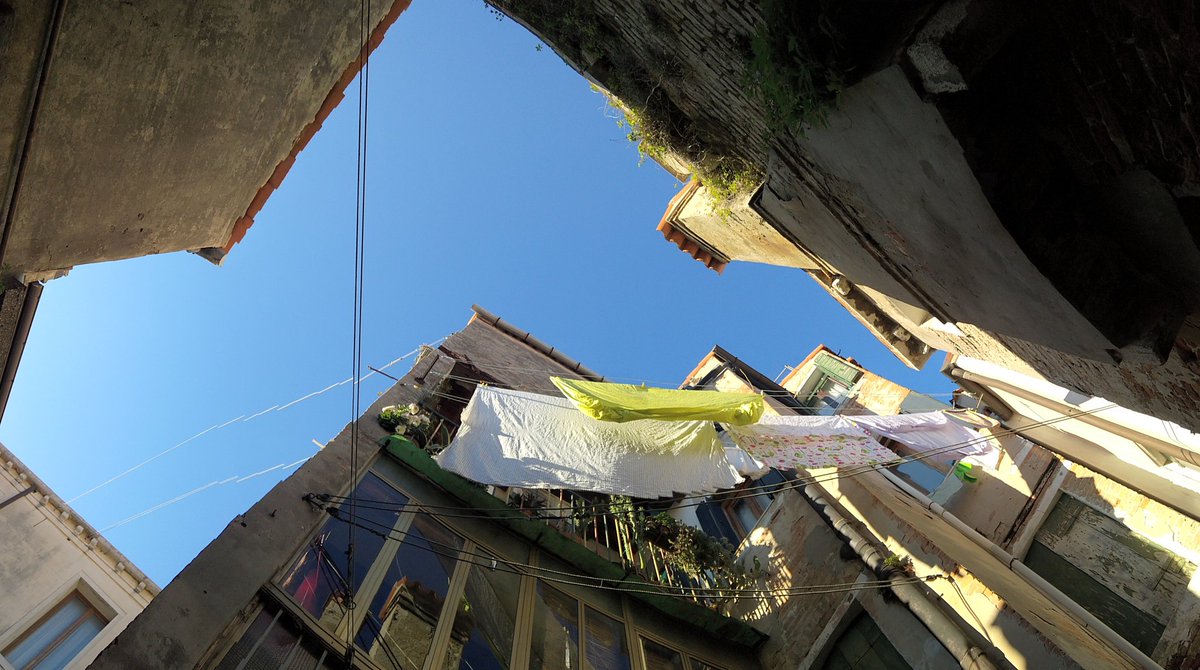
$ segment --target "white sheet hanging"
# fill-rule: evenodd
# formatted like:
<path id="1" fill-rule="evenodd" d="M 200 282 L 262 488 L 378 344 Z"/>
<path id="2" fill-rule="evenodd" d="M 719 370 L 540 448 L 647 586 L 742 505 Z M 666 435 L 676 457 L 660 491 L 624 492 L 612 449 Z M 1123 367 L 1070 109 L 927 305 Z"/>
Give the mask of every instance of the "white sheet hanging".
<path id="1" fill-rule="evenodd" d="M 872 433 L 895 440 L 920 453 L 924 453 L 934 450 L 944 451 L 948 458 L 973 456 L 978 462 L 994 469 L 1001 454 L 992 440 L 976 431 L 956 422 L 941 411 L 884 416 L 848 416 L 850 421 Z"/>
<path id="2" fill-rule="evenodd" d="M 710 492 L 733 487 L 744 480 L 727 459 L 712 421 L 672 422 L 641 420 L 624 423 L 600 422 L 583 414 L 565 398 L 487 387 L 478 387 L 463 413 L 461 426 L 452 444 L 435 458 L 441 467 L 480 483 L 527 488 L 561 488 L 651 498 L 683 494 Z"/>

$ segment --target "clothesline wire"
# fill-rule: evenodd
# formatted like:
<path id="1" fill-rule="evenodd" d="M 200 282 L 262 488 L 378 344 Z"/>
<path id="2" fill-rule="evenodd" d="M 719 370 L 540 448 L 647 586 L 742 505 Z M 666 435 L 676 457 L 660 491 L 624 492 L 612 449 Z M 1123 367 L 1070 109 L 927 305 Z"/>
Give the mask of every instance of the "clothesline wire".
<path id="1" fill-rule="evenodd" d="M 518 388 L 497 384 L 488 384 L 488 387 L 532 393 L 537 393 L 541 395 L 550 395 L 553 397 L 560 398 L 563 396 L 555 396 L 547 389 L 543 389 L 539 391 L 525 388 Z M 832 416 L 834 415 L 820 414 L 821 408 L 804 408 L 788 407 L 799 415 L 804 416 Z M 470 398 L 447 393 L 440 391 L 432 391 L 426 388 L 424 392 L 464 403 L 469 402 Z M 864 409 L 861 412 L 849 413 L 842 412 L 837 415 L 844 416 L 879 416 Z"/>
<path id="2" fill-rule="evenodd" d="M 241 482 L 279 469 L 286 470 L 305 462 L 308 457 L 288 464 L 284 464 L 246 475 L 230 477 L 223 480 L 217 480 L 195 488 L 122 519 L 103 528 L 104 532 L 123 526 L 217 486 Z M 414 512 L 441 518 L 485 519 L 525 519 L 529 518 L 518 510 L 512 510 L 513 516 L 506 517 L 493 514 L 480 514 L 480 508 L 457 506 L 440 506 L 411 503 L 418 508 Z M 539 516 L 543 520 L 580 520 L 604 517 L 622 513 L 611 511 L 611 501 L 606 503 L 595 503 L 573 506 L 571 513 L 560 516 Z M 786 490 L 783 484 L 770 484 L 737 489 L 723 498 L 733 500 Z M 380 501 L 365 500 L 358 498 L 355 504 L 360 508 L 378 510 L 396 509 L 389 504 L 377 505 Z M 459 515 L 432 512 L 436 509 L 476 513 Z M 1041 427 L 1064 419 L 1060 417 L 1036 424 L 1029 427 Z M 713 493 L 681 497 L 674 500 L 684 500 L 702 497 L 707 498 Z M 344 496 L 324 495 L 323 500 L 345 500 Z M 809 483 L 819 483 L 826 480 L 814 475 Z M 699 506 L 702 502 L 692 504 L 679 504 L 677 508 Z M 802 482 L 807 477 L 789 480 L 788 484 Z M 952 445 L 944 449 L 952 451 L 958 450 L 960 446 Z M 878 469 L 889 466 L 880 463 L 870 469 Z M 1098 411 L 1108 408 L 1102 407 L 1089 411 Z M 1010 434 L 1016 431 L 1006 431 Z"/>
<path id="3" fill-rule="evenodd" d="M 945 453 L 959 451 L 962 447 L 1004 436 L 1019 434 L 1015 429 L 1003 429 L 990 435 L 878 464 L 855 466 L 835 472 L 794 478 L 779 484 L 767 484 L 736 489 L 726 494 L 693 494 L 667 499 L 672 501 L 695 500 L 699 502 L 672 505 L 672 509 L 698 506 L 704 504 L 711 495 L 720 495 L 723 501 L 735 500 L 752 497 L 766 493 L 776 493 L 822 482 L 848 478 Z M 518 510 L 513 510 L 515 516 L 507 517 L 485 512 L 481 508 L 462 506 L 443 506 L 412 503 L 418 509 L 413 511 L 435 517 L 475 519 L 517 519 L 529 518 Z M 559 517 L 551 516 L 540 516 L 542 520 L 577 519 L 603 517 L 612 514 L 610 501 L 572 507 L 570 513 Z M 1023 429 L 1045 427 L 1083 415 L 1095 413 L 1116 407 L 1115 402 L 1106 405 L 1064 416 L 1033 423 Z M 388 510 L 401 508 L 406 504 L 394 504 L 383 501 L 364 501 L 360 499 L 360 504 L 371 509 Z M 321 499 L 331 501 L 341 500 L 346 497 L 329 494 L 318 494 Z M 429 511 L 435 509 L 469 513 L 458 515 Z"/>
<path id="4" fill-rule="evenodd" d="M 702 592 L 702 597 L 743 600 L 761 600 L 767 597 L 785 595 L 819 595 L 926 582 L 946 577 L 942 573 L 889 580 L 879 580 L 775 589 L 754 589 L 742 587 L 698 587 L 661 585 L 648 582 L 635 585 L 651 588 L 632 588 L 628 586 L 609 586 L 605 582 L 630 584 L 621 580 L 555 570 L 499 557 L 491 553 L 479 554 L 423 537 L 426 547 L 417 542 L 407 545 L 451 560 L 462 561 L 475 566 L 522 576 L 528 575 L 543 581 L 593 589 L 672 597 L 693 600 L 697 597 L 681 591 Z M 335 507 L 328 507 L 324 510 L 339 521 L 353 525 L 387 540 L 403 541 L 407 533 L 393 535 L 394 529 L 375 522 L 368 525 L 360 521 L 352 522 L 338 515 Z M 483 558 L 488 563 L 482 563 L 462 558 L 463 555 Z M 388 529 L 383 532 L 371 525 Z M 440 551 L 433 547 L 440 547 L 449 551 Z M 570 578 L 548 575 L 562 575 Z M 732 592 L 738 595 L 725 595 Z M 594 582 L 574 580 L 590 580 Z"/>
<path id="5" fill-rule="evenodd" d="M 507 382 L 482 381 L 475 378 L 447 373 L 439 376 L 445 379 L 452 379 L 477 384 L 483 384 L 513 390 L 541 393 L 545 393 L 550 387 L 543 387 L 535 388 L 527 386 L 514 385 Z M 906 397 L 914 393 L 934 397 L 953 397 L 956 393 L 927 393 L 911 391 L 906 393 L 895 392 L 883 393 L 871 393 L 870 397 Z M 796 398 L 796 396 L 786 391 L 754 389 L 759 393 L 775 398 Z M 482 370 L 504 369 L 504 366 L 481 365 Z M 546 369 L 526 368 L 527 371 L 549 375 Z M 663 386 L 664 382 L 653 382 Z"/>
<path id="6" fill-rule="evenodd" d="M 243 414 L 219 424 L 215 424 L 136 464 L 103 482 L 65 501 L 70 504 L 103 488 L 129 475 L 147 465 L 209 433 L 237 423 L 244 423 L 273 412 L 283 411 L 312 398 L 354 381 L 351 377 L 300 397 L 284 404 L 273 406 L 250 415 Z M 445 340 L 447 336 L 435 341 L 433 345 L 422 345 L 380 367 L 381 370 L 387 369 L 418 353 L 426 346 L 433 346 Z M 362 377 L 361 382 L 376 373 L 372 372 Z"/>

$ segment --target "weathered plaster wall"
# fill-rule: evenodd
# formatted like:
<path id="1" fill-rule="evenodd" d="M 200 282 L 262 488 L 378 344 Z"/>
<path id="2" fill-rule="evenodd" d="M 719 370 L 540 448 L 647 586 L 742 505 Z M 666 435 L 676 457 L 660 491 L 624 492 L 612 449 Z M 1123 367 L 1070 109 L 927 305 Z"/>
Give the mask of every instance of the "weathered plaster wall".
<path id="1" fill-rule="evenodd" d="M 1004 657 L 1017 668 L 1128 667 L 1132 665 L 1050 601 L 1039 590 L 1008 569 L 993 556 L 917 504 L 878 473 L 871 472 L 850 478 L 835 479 L 821 484 L 830 493 L 831 499 L 873 536 L 882 539 L 895 554 L 911 557 L 916 574 L 948 573 L 954 580 L 937 580 L 927 584 L 967 630 L 975 630 L 977 644 L 985 650 L 994 646 L 994 658 Z"/>
<path id="2" fill-rule="evenodd" d="M 868 413 L 879 415 L 892 415 L 900 413 L 900 408 L 904 401 L 911 391 L 905 387 L 867 371 L 860 378 L 852 401 L 839 413 L 848 414 Z"/>
<path id="3" fill-rule="evenodd" d="M 224 2 L 195 5 L 168 3 L 68 3 L 58 32 L 16 202 L 4 263 L 15 270 L 38 271 L 177 250 L 225 246 L 236 223 L 269 180 L 282 178 L 291 163 L 281 166 L 361 48 L 357 3 L 347 1 L 264 5 Z M 28 98 L 17 90 L 33 72 L 27 58 L 38 55 L 38 43 L 19 30 L 20 41 L 11 45 L 0 80 L 13 97 L 2 95 L 0 143 L 26 131 L 17 109 Z M 20 27 L 36 25 L 45 9 L 18 1 L 14 18 Z M 392 2 L 374 4 L 372 26 L 390 11 Z M 3 163 L 3 177 L 10 177 L 10 163 Z"/>
<path id="4" fill-rule="evenodd" d="M 673 218 L 711 247 L 718 250 L 731 260 L 753 262 L 805 269 L 816 269 L 821 267 L 816 261 L 783 236 L 749 207 L 743 195 L 738 201 L 727 204 L 728 212 L 720 212 L 715 209 L 707 188 L 700 186 L 694 190 Z"/>
<path id="5" fill-rule="evenodd" d="M 808 128 L 807 137 L 768 133 L 764 107 L 743 88 L 749 43 L 764 24 L 757 3 L 597 0 L 558 6 L 538 0 L 495 0 L 495 4 L 530 26 L 577 67 L 627 101 L 648 101 L 701 153 L 728 154 L 763 168 L 767 178 L 760 210 L 776 229 L 854 281 L 941 320 L 947 332 L 925 329 L 917 334 L 932 346 L 1031 370 L 1065 385 L 1200 429 L 1200 342 L 1193 316 L 1164 365 L 1132 360 L 1143 343 L 1115 346 L 1111 327 L 1101 332 L 1067 296 L 1038 269 L 1008 228 L 1023 222 L 1020 209 L 997 216 L 990 198 L 1000 197 L 994 183 L 983 189 L 973 169 L 992 156 L 966 155 L 945 113 L 983 118 L 1039 117 L 998 103 L 955 109 L 951 102 L 923 99 L 897 67 L 883 69 L 846 89 L 826 128 Z M 1062 49 L 1048 51 L 1064 86 L 1035 91 L 1049 118 L 1094 139 L 1076 144 L 1095 156 L 1070 158 L 1067 165 L 1119 174 L 1142 155 L 1166 181 L 1181 210 L 1153 220 L 1179 233 L 1180 212 L 1195 218 L 1195 160 L 1185 147 L 1193 145 L 1195 105 L 1157 75 L 1171 72 L 1194 78 L 1195 69 L 1185 57 L 1198 43 L 1191 21 L 1172 19 L 1187 9 L 1116 1 L 1099 10 L 1084 2 L 1041 7 L 1032 30 L 1055 47 L 1057 32 L 1068 30 L 1073 46 L 1117 62 L 1124 77 L 1100 78 L 1091 59 L 1074 63 Z M 1006 12 L 995 2 L 946 4 L 959 14 L 938 34 L 922 34 L 921 54 L 941 54 L 940 40 L 961 24 L 970 28 L 952 46 L 963 78 L 978 75 L 1024 14 Z M 1058 188 L 1025 181 L 1024 171 L 984 175 L 989 182 L 1007 179 L 1008 204 L 1019 204 L 1029 186 L 1051 204 L 1074 199 L 1072 176 Z M 1134 243 L 1141 260 L 1105 272 L 1113 291 L 1126 275 L 1154 273 L 1144 251 L 1162 246 Z M 1104 222 L 1104 226 L 1145 242 L 1145 214 Z M 1158 302 L 1147 292 L 1100 312 L 1153 312 Z M 1002 59 L 995 67 L 1017 83 L 1036 74 Z M 916 329 L 915 311 L 880 305 L 897 323 Z M 1131 16 L 1131 41 L 1097 39 L 1126 29 Z M 1011 138 L 996 148 L 1017 153 L 1028 143 Z M 1088 241 L 1091 219 L 1082 215 L 1080 243 Z M 1065 19 L 1075 11 L 1092 22 L 1083 27 Z M 1156 112 L 1149 123 L 1138 111 L 1149 103 Z M 1049 144 L 1071 143 L 1070 134 L 1050 138 Z M 1181 137 L 1179 147 L 1154 139 L 1158 137 Z M 1075 250 L 1070 238 L 1053 248 Z M 1088 95 L 1063 96 L 1083 86 Z M 1176 282 L 1182 295 L 1192 282 Z"/>
<path id="6" fill-rule="evenodd" d="M 845 544 L 796 490 L 788 490 L 777 496 L 766 516 L 743 543 L 743 560 L 753 561 L 756 557 L 767 575 L 762 588 L 785 588 L 813 584 L 833 584 L 854 582 L 864 567 L 856 556 L 843 557 L 840 552 Z M 735 609 L 733 613 L 770 636 L 759 651 L 759 660 L 765 670 L 790 668 L 808 653 L 843 598 L 843 594 L 832 593 L 821 595 L 774 597 L 763 603 Z"/>
<path id="7" fill-rule="evenodd" d="M 765 216 L 775 224 L 794 231 L 794 236 L 853 280 L 949 319 L 1014 334 L 1080 355 L 1108 361 L 1107 341 L 1065 300 L 1025 256 L 991 209 L 957 142 L 933 105 L 922 101 L 897 66 L 870 76 L 844 93 L 826 128 L 814 128 L 796 146 L 778 145 L 779 159 L 768 176 L 769 189 L 780 198 L 763 200 Z M 810 215 L 823 207 L 829 217 Z M 852 215 L 838 207 L 855 207 Z"/>
<path id="8" fill-rule="evenodd" d="M 81 670 L 146 607 L 158 589 L 141 575 L 134 576 L 125 568 L 133 568 L 124 557 L 108 552 L 99 539 L 93 545 L 94 531 L 70 511 L 52 501 L 47 488 L 29 493 L 0 509 L 0 604 L 0 649 L 5 648 L 62 600 L 78 588 L 111 620 L 66 668 L 70 670 Z M 20 462 L 1 457 L 9 462 L 0 464 L 0 501 L 6 501 L 35 483 Z M 10 667 L 0 659 L 0 667 Z"/>

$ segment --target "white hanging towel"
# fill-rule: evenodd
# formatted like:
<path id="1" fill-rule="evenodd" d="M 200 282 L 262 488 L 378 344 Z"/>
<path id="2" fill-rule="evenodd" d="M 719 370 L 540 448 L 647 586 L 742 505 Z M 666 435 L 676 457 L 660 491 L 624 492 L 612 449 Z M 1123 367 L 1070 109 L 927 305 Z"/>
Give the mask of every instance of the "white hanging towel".
<path id="1" fill-rule="evenodd" d="M 451 445 L 434 458 L 442 468 L 480 483 L 527 488 L 561 488 L 651 498 L 729 489 L 744 480 L 727 459 L 712 421 L 673 422 L 641 420 L 619 423 L 597 421 L 581 413 L 568 399 L 490 387 L 478 387 L 463 413 L 461 427 Z"/>
<path id="2" fill-rule="evenodd" d="M 895 440 L 920 453 L 938 450 L 946 454 L 946 460 L 973 456 L 979 463 L 995 469 L 1001 454 L 992 439 L 955 421 L 940 411 L 884 416 L 852 416 L 846 418 L 872 433 Z"/>
<path id="3" fill-rule="evenodd" d="M 739 474 L 748 479 L 756 479 L 769 473 L 771 468 L 752 456 L 744 450 L 736 445 L 729 433 L 726 431 L 719 434 L 725 452 L 726 458 Z"/>
<path id="4" fill-rule="evenodd" d="M 751 456 L 771 467 L 782 469 L 805 468 L 844 467 L 876 464 L 898 459 L 898 455 L 884 447 L 864 430 L 840 416 L 763 416 L 757 424 L 742 426 L 725 426 L 734 442 Z"/>

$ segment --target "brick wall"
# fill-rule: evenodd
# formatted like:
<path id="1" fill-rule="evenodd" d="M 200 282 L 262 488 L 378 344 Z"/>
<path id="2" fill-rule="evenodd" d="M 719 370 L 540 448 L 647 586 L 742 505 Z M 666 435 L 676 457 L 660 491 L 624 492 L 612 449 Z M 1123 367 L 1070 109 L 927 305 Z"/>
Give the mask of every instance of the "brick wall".
<path id="1" fill-rule="evenodd" d="M 854 582 L 863 569 L 863 565 L 856 557 L 842 558 L 839 553 L 844 543 L 797 491 L 790 490 L 781 494 L 770 515 L 746 540 L 744 554 L 750 560 L 756 557 L 768 576 L 762 588 L 785 588 L 816 584 L 838 584 Z M 806 655 L 844 598 L 844 592 L 830 594 L 777 597 L 761 604 L 749 605 L 733 613 L 770 636 L 759 650 L 759 659 L 764 670 L 792 668 Z"/>

